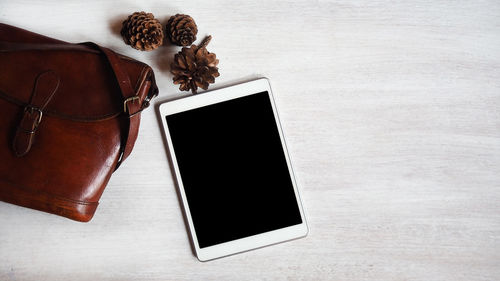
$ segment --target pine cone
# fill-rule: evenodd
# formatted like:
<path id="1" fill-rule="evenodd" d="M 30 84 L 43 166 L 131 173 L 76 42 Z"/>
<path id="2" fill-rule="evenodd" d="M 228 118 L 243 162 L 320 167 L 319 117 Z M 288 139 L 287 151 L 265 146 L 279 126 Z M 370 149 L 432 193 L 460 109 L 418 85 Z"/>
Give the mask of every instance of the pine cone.
<path id="1" fill-rule="evenodd" d="M 215 77 L 220 76 L 217 66 L 220 60 L 216 59 L 216 54 L 207 51 L 206 46 L 211 39 L 209 35 L 199 46 L 195 45 L 191 45 L 191 47 L 183 47 L 179 53 L 175 55 L 174 60 L 171 64 L 171 73 L 174 74 L 173 81 L 174 79 L 174 84 L 180 84 L 179 90 L 183 91 L 187 91 L 191 90 L 194 95 L 197 91 L 198 86 L 204 90 L 208 89 L 209 84 L 215 82 Z"/>
<path id="2" fill-rule="evenodd" d="M 128 44 L 134 48 L 143 51 L 150 51 L 155 49 L 162 45 L 164 36 L 161 23 L 156 19 L 154 17 L 152 13 L 147 13 L 143 12 L 136 12 L 129 16 L 122 24 L 121 34 L 126 44 Z"/>
<path id="3" fill-rule="evenodd" d="M 188 15 L 181 14 L 177 14 L 174 16 L 170 17 L 166 25 L 166 31 L 167 35 L 172 43 L 181 46 L 187 46 L 192 44 L 196 40 L 196 36 L 198 31 L 197 26 L 193 18 Z"/>

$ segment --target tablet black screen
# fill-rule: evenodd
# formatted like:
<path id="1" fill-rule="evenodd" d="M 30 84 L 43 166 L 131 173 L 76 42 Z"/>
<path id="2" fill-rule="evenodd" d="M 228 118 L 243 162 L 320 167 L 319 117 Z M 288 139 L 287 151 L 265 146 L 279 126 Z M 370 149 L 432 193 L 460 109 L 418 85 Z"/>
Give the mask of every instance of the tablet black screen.
<path id="1" fill-rule="evenodd" d="M 267 91 L 166 116 L 173 145 L 199 245 L 202 248 L 290 226 L 298 224 L 302 222 L 283 150 L 269 97 Z"/>

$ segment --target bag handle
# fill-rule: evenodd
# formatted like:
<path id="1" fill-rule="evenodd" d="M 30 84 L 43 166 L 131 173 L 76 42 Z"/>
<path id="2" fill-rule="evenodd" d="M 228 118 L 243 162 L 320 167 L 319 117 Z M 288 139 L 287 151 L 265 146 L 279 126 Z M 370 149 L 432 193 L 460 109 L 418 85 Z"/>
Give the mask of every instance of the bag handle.
<path id="1" fill-rule="evenodd" d="M 129 156 L 133 148 L 138 135 L 138 131 L 140 123 L 140 113 L 145 107 L 149 105 L 149 101 L 141 101 L 139 96 L 132 87 L 129 76 L 123 71 L 121 59 L 114 52 L 107 48 L 98 45 L 92 42 L 85 42 L 80 44 L 89 46 L 99 50 L 104 54 L 112 69 L 117 80 L 123 100 L 124 110 L 125 115 L 128 122 L 128 126 L 126 126 L 126 132 L 122 136 L 120 148 L 120 153 L 115 170 L 119 167 L 124 160 Z M 143 103 L 148 103 L 144 106 L 140 105 Z"/>

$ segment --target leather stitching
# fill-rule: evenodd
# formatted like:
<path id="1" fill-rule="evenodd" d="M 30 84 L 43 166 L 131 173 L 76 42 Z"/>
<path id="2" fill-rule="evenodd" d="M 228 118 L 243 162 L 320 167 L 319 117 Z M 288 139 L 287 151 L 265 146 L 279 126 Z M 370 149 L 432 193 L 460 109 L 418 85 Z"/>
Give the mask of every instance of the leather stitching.
<path id="1" fill-rule="evenodd" d="M 89 122 L 102 121 L 110 119 L 118 116 L 122 112 L 115 112 L 103 115 L 90 115 L 85 117 L 73 116 L 59 113 L 52 110 L 48 110 L 44 110 L 44 115 L 69 120 L 83 122 Z M 23 102 L 0 91 L 0 98 L 8 102 L 12 103 L 21 107 L 25 107 L 28 103 Z"/>

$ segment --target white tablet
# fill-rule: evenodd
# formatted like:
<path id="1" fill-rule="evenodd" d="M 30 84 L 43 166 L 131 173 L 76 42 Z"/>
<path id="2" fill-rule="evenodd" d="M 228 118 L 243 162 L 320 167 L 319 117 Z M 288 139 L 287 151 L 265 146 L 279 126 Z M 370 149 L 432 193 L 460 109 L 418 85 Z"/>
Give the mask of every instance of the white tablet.
<path id="1" fill-rule="evenodd" d="M 305 236 L 308 230 L 296 183 L 272 95 L 268 80 L 263 78 L 257 80 L 176 100 L 161 104 L 159 108 L 170 155 L 196 255 L 200 261 L 205 261 Z"/>

